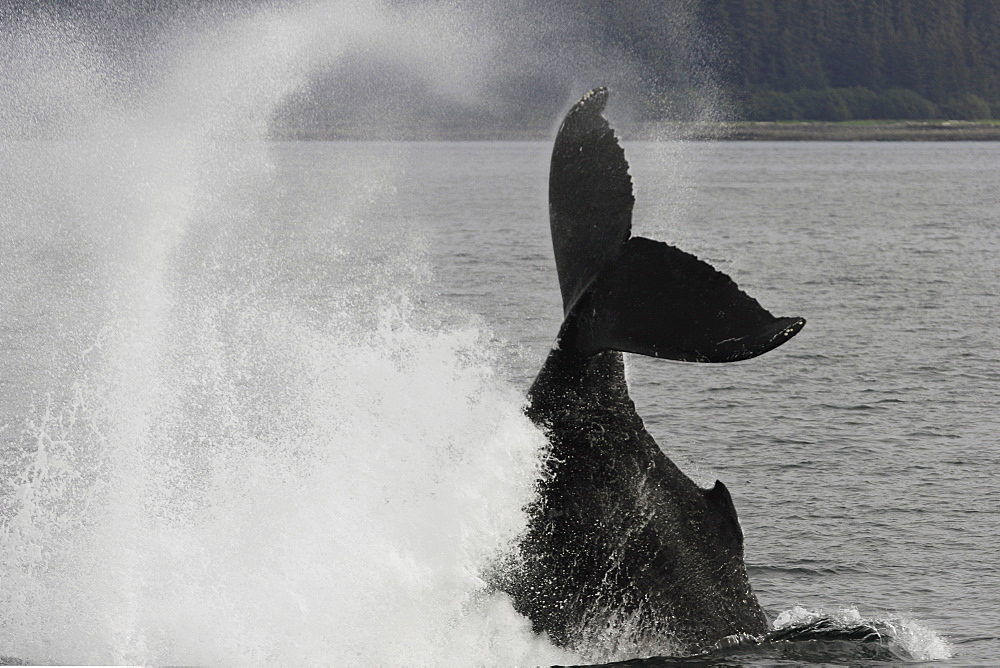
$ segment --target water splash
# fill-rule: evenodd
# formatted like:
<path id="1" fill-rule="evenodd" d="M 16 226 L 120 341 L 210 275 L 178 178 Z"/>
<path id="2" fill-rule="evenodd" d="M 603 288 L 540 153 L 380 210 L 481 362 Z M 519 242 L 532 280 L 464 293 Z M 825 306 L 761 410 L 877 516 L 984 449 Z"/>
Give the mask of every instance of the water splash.
<path id="1" fill-rule="evenodd" d="M 529 630 L 504 598 L 488 595 L 481 574 L 524 526 L 520 510 L 532 492 L 542 437 L 520 413 L 520 396 L 497 380 L 477 330 L 421 330 L 391 311 L 376 331 L 351 330 L 347 314 L 338 331 L 319 332 L 299 324 L 267 325 L 221 354 L 210 346 L 205 356 L 189 349 L 198 381 L 163 380 L 174 396 L 155 405 L 138 396 L 141 412 L 120 405 L 121 392 L 95 378 L 78 385 L 73 402 L 60 412 L 50 409 L 29 426 L 36 439 L 6 500 L 1 539 L 3 654 L 40 661 L 190 663 L 324 662 L 336 657 L 364 662 L 507 662 L 567 660 Z M 244 382 L 269 384 L 277 394 L 255 403 L 238 386 Z M 189 377 L 192 366 L 163 372 Z M 296 385 L 281 392 L 282 382 L 293 376 Z M 206 328 L 203 337 L 219 336 L 221 330 Z M 141 419 L 142 431 L 123 423 Z"/>
<path id="2" fill-rule="evenodd" d="M 834 610 L 813 610 L 799 607 L 781 612 L 775 621 L 775 633 L 780 634 L 786 631 L 813 626 L 820 622 L 834 630 L 849 630 L 863 627 L 873 630 L 890 659 L 912 661 L 932 661 L 949 659 L 952 655 L 951 645 L 937 633 L 917 621 L 898 615 L 864 616 L 854 607 Z"/>
<path id="3" fill-rule="evenodd" d="M 504 597 L 488 593 L 482 576 L 520 530 L 539 464 L 543 438 L 521 413 L 522 395 L 498 378 L 490 333 L 458 314 L 435 318 L 445 306 L 417 310 L 410 302 L 426 272 L 409 232 L 383 213 L 391 206 L 392 150 L 378 164 L 350 158 L 346 167 L 366 188 L 350 188 L 331 175 L 330 189 L 343 188 L 332 211 L 306 204 L 276 220 L 295 229 L 274 230 L 267 215 L 283 200 L 266 137 L 273 115 L 311 76 L 361 46 L 419 63 L 444 94 L 468 94 L 489 52 L 472 42 L 437 10 L 420 13 L 371 2 L 338 2 L 167 17 L 146 55 L 94 24 L 68 22 L 43 14 L 3 28 L 13 65 L 4 75 L 16 94 L 1 105 L 5 136 L 55 138 L 46 143 L 5 138 L 5 198 L 14 249 L 49 248 L 53 265 L 73 259 L 68 276 L 16 292 L 14 306 L 44 313 L 39 326 L 75 362 L 34 417 L 5 430 L 4 485 L 0 505 L 0 655 L 63 663 L 538 663 L 570 660 L 532 632 Z M 50 275 L 25 252 L 14 269 L 22 277 Z M 281 235 L 309 237 L 293 249 L 268 245 Z M 342 260 L 331 269 L 314 262 L 311 252 Z"/>
<path id="4" fill-rule="evenodd" d="M 837 664 L 930 661 L 950 659 L 952 654 L 950 645 L 937 634 L 920 624 L 896 615 L 866 617 L 860 614 L 857 609 L 815 610 L 796 607 L 780 613 L 773 630 L 762 636 L 739 634 L 726 637 L 704 652 L 691 656 L 656 656 L 646 659 L 631 660 L 621 664 L 659 666 L 664 665 L 711 666 Z"/>

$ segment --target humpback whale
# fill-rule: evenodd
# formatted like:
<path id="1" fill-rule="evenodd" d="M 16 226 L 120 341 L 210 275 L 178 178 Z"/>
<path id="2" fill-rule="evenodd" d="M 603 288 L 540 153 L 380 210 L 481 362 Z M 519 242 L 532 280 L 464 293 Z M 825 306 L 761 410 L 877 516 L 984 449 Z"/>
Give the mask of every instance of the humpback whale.
<path id="1" fill-rule="evenodd" d="M 555 344 L 529 391 L 525 412 L 548 436 L 549 452 L 516 554 L 499 580 L 517 610 L 561 647 L 584 648 L 597 637 L 614 637 L 617 647 L 668 647 L 699 652 L 734 634 L 763 635 L 771 625 L 750 587 L 743 559 L 743 536 L 731 495 L 722 481 L 702 490 L 667 457 L 647 431 L 627 391 L 622 352 L 636 353 L 671 360 L 720 363 L 750 359 L 783 344 L 803 327 L 805 319 L 773 316 L 725 275 L 694 256 L 665 243 L 631 235 L 633 190 L 624 151 L 603 113 L 609 92 L 600 87 L 584 95 L 570 110 L 559 128 L 552 154 L 549 187 L 550 228 L 565 316 Z"/>

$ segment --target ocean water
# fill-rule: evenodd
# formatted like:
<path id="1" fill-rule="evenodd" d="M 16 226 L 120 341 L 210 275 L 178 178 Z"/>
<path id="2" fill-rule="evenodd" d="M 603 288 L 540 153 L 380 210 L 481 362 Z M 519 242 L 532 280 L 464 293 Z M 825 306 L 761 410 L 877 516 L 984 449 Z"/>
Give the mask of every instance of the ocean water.
<path id="1" fill-rule="evenodd" d="M 523 393 L 553 340 L 561 313 L 545 212 L 548 143 L 443 143 L 253 142 L 159 147 L 207 151 L 209 158 L 141 165 L 151 145 L 23 141 L 4 143 L 0 403 L 3 480 L 0 543 L 0 655 L 50 662 L 547 664 L 627 658 L 605 648 L 570 656 L 530 633 L 529 624 L 483 585 L 486 572 L 520 532 L 545 439 L 520 413 Z M 996 176 L 1000 148 L 992 144 L 625 143 L 637 191 L 635 232 L 673 242 L 722 268 L 772 312 L 810 320 L 799 337 L 762 358 L 730 365 L 692 365 L 631 358 L 630 379 L 640 413 L 668 455 L 701 484 L 725 480 L 741 515 L 751 582 L 766 609 L 780 624 L 824 614 L 845 620 L 880 620 L 895 627 L 898 656 L 918 660 L 989 661 L 1000 649 L 995 633 L 998 416 Z"/>
<path id="2" fill-rule="evenodd" d="M 52 663 L 545 665 L 630 659 L 613 646 L 586 647 L 574 655 L 554 647 L 485 585 L 491 569 L 517 539 L 545 447 L 544 437 L 521 413 L 525 392 L 559 329 L 561 307 L 548 234 L 546 194 L 550 143 L 277 142 L 262 140 L 271 119 L 316 76 L 362 53 L 405 64 L 433 94 L 464 104 L 487 96 L 513 48 L 528 68 L 538 40 L 560 41 L 446 7 L 410 8 L 346 0 L 144 16 L 100 4 L 106 23 L 36 13 L 0 27 L 0 49 L 9 64 L 0 75 L 0 476 L 0 657 Z M 699 366 L 630 358 L 630 381 L 639 411 L 667 454 L 697 481 L 727 483 L 743 523 L 751 582 L 779 626 L 828 616 L 847 626 L 868 619 L 887 632 L 892 658 L 985 664 L 997 656 L 998 406 L 997 180 L 1000 150 L 995 144 L 625 143 L 637 191 L 634 231 L 676 244 L 726 271 L 773 313 L 808 318 L 805 330 L 781 349 L 742 364 Z M 803 648 L 791 657 L 751 651 L 737 660 L 760 665 L 784 661 L 858 662 L 857 647 Z"/>

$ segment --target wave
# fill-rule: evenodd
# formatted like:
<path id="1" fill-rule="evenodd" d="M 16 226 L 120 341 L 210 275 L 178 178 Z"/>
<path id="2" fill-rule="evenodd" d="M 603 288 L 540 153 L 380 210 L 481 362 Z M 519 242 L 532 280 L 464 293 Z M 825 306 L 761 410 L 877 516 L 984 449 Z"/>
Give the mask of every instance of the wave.
<path id="1" fill-rule="evenodd" d="M 656 666 L 684 665 L 689 666 L 739 666 L 749 664 L 837 664 L 863 662 L 935 661 L 952 657 L 951 645 L 937 634 L 918 623 L 898 616 L 866 617 L 853 608 L 824 611 L 796 607 L 781 613 L 775 623 L 774 629 L 763 636 L 736 635 L 725 638 L 707 651 L 695 655 L 680 657 L 661 656 L 623 661 L 604 665 L 622 666 L 629 665 Z"/>
<path id="2" fill-rule="evenodd" d="M 780 575 L 831 576 L 849 574 L 871 574 L 873 570 L 865 567 L 839 565 L 835 566 L 807 566 L 803 565 L 789 566 L 747 565 L 747 571 L 751 576 Z"/>

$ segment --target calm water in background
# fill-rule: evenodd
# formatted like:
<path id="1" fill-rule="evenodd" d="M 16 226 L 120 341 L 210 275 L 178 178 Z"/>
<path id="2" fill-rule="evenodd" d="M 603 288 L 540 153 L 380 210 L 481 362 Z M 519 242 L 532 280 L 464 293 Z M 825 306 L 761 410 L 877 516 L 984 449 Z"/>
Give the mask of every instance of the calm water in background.
<path id="1" fill-rule="evenodd" d="M 2 505 L 8 522 L 3 554 L 5 653 L 70 661 L 190 662 L 315 660 L 337 656 L 382 662 L 545 662 L 570 660 L 526 634 L 523 622 L 496 600 L 479 608 L 476 576 L 516 531 L 540 438 L 518 415 L 518 403 L 558 330 L 561 308 L 546 222 L 547 143 L 285 143 L 176 147 L 152 161 L 148 147 L 35 142 L 8 144 L 2 182 L 0 424 L 8 483 Z M 771 616 L 803 614 L 795 608 L 897 620 L 914 656 L 980 663 L 999 655 L 997 596 L 1000 347 L 997 343 L 1000 149 L 996 144 L 624 143 L 637 191 L 634 231 L 673 243 L 724 270 L 774 314 L 807 317 L 808 325 L 792 342 L 759 359 L 731 365 L 687 365 L 632 358 L 629 376 L 639 411 L 666 453 L 698 482 L 726 481 L 741 517 L 752 584 Z"/>

